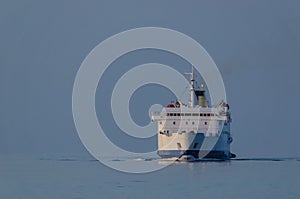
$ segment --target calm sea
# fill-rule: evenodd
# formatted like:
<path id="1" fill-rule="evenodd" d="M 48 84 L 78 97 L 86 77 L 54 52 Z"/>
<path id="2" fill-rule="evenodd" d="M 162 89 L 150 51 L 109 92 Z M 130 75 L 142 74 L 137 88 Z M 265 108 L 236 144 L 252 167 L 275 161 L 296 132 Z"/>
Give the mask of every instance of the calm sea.
<path id="1" fill-rule="evenodd" d="M 0 158 L 0 198 L 23 198 L 38 199 L 47 198 L 51 199 L 60 198 L 66 199 L 71 198 L 77 199 L 84 198 L 174 198 L 252 198 L 291 198 L 300 199 L 300 158 L 283 158 L 271 159 L 240 158 L 236 160 L 217 162 L 177 162 L 161 170 L 155 172 L 143 174 L 129 174 L 116 171 L 107 167 L 90 157 L 62 156 L 27 157 L 21 156 L 8 156 Z M 154 159 L 149 161 L 159 161 Z"/>

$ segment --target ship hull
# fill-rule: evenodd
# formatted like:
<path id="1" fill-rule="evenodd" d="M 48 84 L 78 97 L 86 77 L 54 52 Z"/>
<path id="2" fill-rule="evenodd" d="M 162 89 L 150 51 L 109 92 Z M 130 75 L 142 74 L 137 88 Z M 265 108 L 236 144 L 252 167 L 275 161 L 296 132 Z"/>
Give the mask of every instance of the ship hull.
<path id="1" fill-rule="evenodd" d="M 179 158 L 185 155 L 187 156 L 191 156 L 198 159 L 199 158 L 225 159 L 230 159 L 236 156 L 230 152 L 230 145 L 232 141 L 232 137 L 227 132 L 223 132 L 218 136 L 205 136 L 204 133 L 190 134 L 181 135 L 171 141 L 163 147 L 159 147 L 157 153 L 160 157 L 164 158 L 168 158 L 175 157 Z M 159 140 L 163 142 L 166 138 L 165 136 L 161 136 Z M 178 143 L 184 146 L 181 148 L 177 147 Z M 183 145 L 183 140 L 188 141 Z M 197 146 L 195 149 L 195 145 Z"/>
<path id="2" fill-rule="evenodd" d="M 168 158 L 177 157 L 179 158 L 184 155 L 189 155 L 194 157 L 195 158 L 217 159 L 227 159 L 234 158 L 235 156 L 234 154 L 223 151 L 209 151 L 191 150 L 158 150 L 158 155 L 163 158 Z"/>

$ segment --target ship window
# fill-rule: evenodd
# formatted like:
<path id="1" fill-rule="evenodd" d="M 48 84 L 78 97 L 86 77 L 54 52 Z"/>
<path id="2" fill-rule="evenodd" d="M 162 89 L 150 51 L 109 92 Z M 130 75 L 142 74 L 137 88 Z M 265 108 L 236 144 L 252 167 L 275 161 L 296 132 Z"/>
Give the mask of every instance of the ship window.
<path id="1" fill-rule="evenodd" d="M 195 143 L 193 147 L 194 149 L 197 148 L 198 143 Z"/>
<path id="2" fill-rule="evenodd" d="M 186 125 L 188 125 L 188 122 L 186 122 Z"/>
<path id="3" fill-rule="evenodd" d="M 170 116 L 173 116 L 173 113 L 170 113 Z"/>
<path id="4" fill-rule="evenodd" d="M 178 148 L 181 148 L 181 144 L 179 143 L 177 143 Z"/>
<path id="5" fill-rule="evenodd" d="M 211 116 L 214 116 L 213 112 L 212 114 L 211 112 Z"/>
<path id="6" fill-rule="evenodd" d="M 199 114 L 197 113 L 193 113 L 192 116 L 199 116 Z"/>
<path id="7" fill-rule="evenodd" d="M 182 116 L 184 116 L 184 113 L 179 114 Z"/>
<path id="8" fill-rule="evenodd" d="M 208 113 L 207 116 L 210 117 L 210 113 Z"/>
<path id="9" fill-rule="evenodd" d="M 200 116 L 203 116 L 202 112 L 201 114 L 200 112 Z"/>
<path id="10" fill-rule="evenodd" d="M 173 121 L 173 125 L 177 124 L 175 123 L 177 122 Z"/>
<path id="11" fill-rule="evenodd" d="M 193 121 L 192 124 L 193 125 L 196 123 Z"/>
<path id="12" fill-rule="evenodd" d="M 191 116 L 191 113 L 185 113 L 185 116 Z"/>
<path id="13" fill-rule="evenodd" d="M 177 116 L 180 116 L 180 113 L 177 113 Z"/>
<path id="14" fill-rule="evenodd" d="M 204 122 L 205 125 L 207 125 L 207 122 Z"/>
<path id="15" fill-rule="evenodd" d="M 162 122 L 159 123 L 162 124 Z"/>
<path id="16" fill-rule="evenodd" d="M 205 116 L 206 116 L 206 113 L 202 114 Z"/>
<path id="17" fill-rule="evenodd" d="M 171 114 L 167 113 L 167 117 L 168 116 Z"/>

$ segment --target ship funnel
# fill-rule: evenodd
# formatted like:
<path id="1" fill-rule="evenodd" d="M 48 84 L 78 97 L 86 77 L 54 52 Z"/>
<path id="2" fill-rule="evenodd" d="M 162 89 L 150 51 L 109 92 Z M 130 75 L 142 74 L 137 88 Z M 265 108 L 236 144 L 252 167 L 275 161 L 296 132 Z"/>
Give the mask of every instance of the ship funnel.
<path id="1" fill-rule="evenodd" d="M 205 93 L 204 86 L 205 85 L 201 84 L 201 88 L 198 90 L 199 89 L 195 90 L 195 94 L 197 98 L 198 104 L 198 106 L 205 107 L 207 107 L 207 103 Z"/>

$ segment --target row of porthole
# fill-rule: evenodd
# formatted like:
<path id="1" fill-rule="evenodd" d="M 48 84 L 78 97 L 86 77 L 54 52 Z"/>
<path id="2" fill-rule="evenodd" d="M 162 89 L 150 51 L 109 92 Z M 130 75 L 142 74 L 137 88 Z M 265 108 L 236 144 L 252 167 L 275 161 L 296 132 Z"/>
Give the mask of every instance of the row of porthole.
<path id="1" fill-rule="evenodd" d="M 173 121 L 173 125 L 177 124 L 175 123 L 177 122 Z M 193 121 L 192 124 L 193 125 L 196 123 Z M 204 122 L 205 125 L 207 125 L 207 122 Z M 188 125 L 188 122 L 184 123 L 187 125 Z M 159 123 L 162 125 L 162 122 Z"/>
<path id="2" fill-rule="evenodd" d="M 171 136 L 172 134 L 171 135 L 169 130 L 165 130 L 162 132 L 159 133 L 161 134 L 165 134 L 163 135 Z M 184 130 L 185 131 L 178 132 L 179 134 L 186 133 L 188 132 Z M 229 139 L 228 137 L 228 142 L 232 142 L 232 137 L 230 137 Z M 207 135 L 211 136 L 214 134 L 212 133 L 207 133 Z M 196 133 L 193 131 L 189 131 L 189 133 Z M 219 130 L 217 135 L 219 135 L 220 134 Z M 175 131 L 174 133 L 176 133 Z"/>
<path id="3" fill-rule="evenodd" d="M 167 113 L 167 116 L 202 116 L 206 117 L 206 116 L 210 117 L 213 116 L 217 116 L 217 114 L 211 113 L 199 113 L 201 114 L 197 113 Z"/>
<path id="4" fill-rule="evenodd" d="M 177 124 L 175 123 L 177 122 L 173 121 L 173 125 Z M 192 124 L 193 125 L 196 123 L 193 121 Z M 204 122 L 205 125 L 207 125 L 207 122 Z M 188 125 L 188 122 L 186 122 L 186 125 Z"/>

